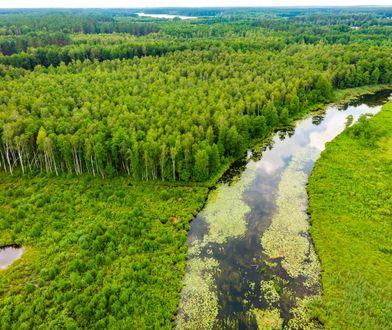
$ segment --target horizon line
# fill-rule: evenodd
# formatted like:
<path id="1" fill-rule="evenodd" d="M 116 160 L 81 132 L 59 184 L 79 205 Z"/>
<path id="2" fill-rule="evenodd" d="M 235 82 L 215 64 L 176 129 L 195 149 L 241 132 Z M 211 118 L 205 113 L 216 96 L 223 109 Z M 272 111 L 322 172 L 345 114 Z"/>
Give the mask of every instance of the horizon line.
<path id="1" fill-rule="evenodd" d="M 49 9 L 148 9 L 153 8 L 166 9 L 199 9 L 203 8 L 216 9 L 229 9 L 242 8 L 240 9 L 249 8 L 265 9 L 270 8 L 353 8 L 364 7 L 368 8 L 377 7 L 392 8 L 392 5 L 377 4 L 373 4 L 365 5 L 361 4 L 362 5 L 313 5 L 309 6 L 305 5 L 289 6 L 285 5 L 257 6 L 246 6 L 248 5 L 240 6 L 242 5 L 234 6 L 179 6 L 157 6 L 131 7 L 93 7 L 0 7 L 0 10 L 5 9 L 9 10 L 18 9 L 36 9 L 40 10 Z"/>

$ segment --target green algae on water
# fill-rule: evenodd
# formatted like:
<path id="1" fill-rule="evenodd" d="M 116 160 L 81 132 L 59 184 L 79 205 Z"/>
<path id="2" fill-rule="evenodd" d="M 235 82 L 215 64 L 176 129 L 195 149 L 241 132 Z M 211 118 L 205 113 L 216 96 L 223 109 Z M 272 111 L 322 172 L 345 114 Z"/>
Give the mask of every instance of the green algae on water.
<path id="1" fill-rule="evenodd" d="M 242 237 L 246 231 L 246 216 L 251 210 L 249 206 L 243 201 L 242 196 L 245 190 L 254 179 L 256 174 L 254 170 L 250 166 L 242 175 L 240 180 L 230 185 L 226 184 L 222 185 L 211 195 L 205 208 L 201 214 L 204 220 L 208 225 L 208 231 L 203 240 L 205 244 L 212 243 L 222 244 L 226 242 L 228 238 Z"/>
<path id="2" fill-rule="evenodd" d="M 280 296 L 275 286 L 276 285 L 273 280 L 269 280 L 269 281 L 262 280 L 260 283 L 260 291 L 261 295 L 269 306 L 270 307 L 271 307 L 280 301 Z"/>
<path id="3" fill-rule="evenodd" d="M 320 297 L 318 294 L 313 296 L 308 296 L 301 299 L 297 298 L 296 302 L 296 306 L 291 309 L 290 312 L 293 316 L 289 321 L 287 327 L 289 329 L 308 330 L 323 329 L 320 323 L 310 317 L 309 309 L 309 305 L 318 301 L 319 301 Z"/>
<path id="4" fill-rule="evenodd" d="M 212 329 L 214 325 L 218 312 L 218 301 L 213 275 L 217 271 L 219 264 L 214 258 L 191 258 L 188 262 L 188 272 L 185 278 L 180 304 L 180 310 L 176 322 L 176 329 Z"/>
<path id="5" fill-rule="evenodd" d="M 185 277 L 176 324 L 176 329 L 212 329 L 216 323 L 219 308 L 215 282 L 214 277 L 219 270 L 219 263 L 212 255 L 209 246 L 212 243 L 222 245 L 226 243 L 229 238 L 237 238 L 243 236 L 247 229 L 246 216 L 251 210 L 249 206 L 243 201 L 242 196 L 245 190 L 254 179 L 256 174 L 254 165 L 250 165 L 248 169 L 244 172 L 239 180 L 230 185 L 226 184 L 221 185 L 217 190 L 211 193 L 205 208 L 200 215 L 203 221 L 208 225 L 208 229 L 202 239 L 193 241 L 191 246 L 188 251 L 188 265 Z M 209 257 L 201 257 L 202 252 L 207 255 Z"/>
<path id="6" fill-rule="evenodd" d="M 318 285 L 320 273 L 320 265 L 310 240 L 307 235 L 309 227 L 308 218 L 306 211 L 307 207 L 307 202 L 306 185 L 308 177 L 304 170 L 308 161 L 317 159 L 320 150 L 313 148 L 306 148 L 297 154 L 291 161 L 289 165 L 282 175 L 278 189 L 277 204 L 277 210 L 272 219 L 271 227 L 264 234 L 261 240 L 263 252 L 272 259 L 282 258 L 282 266 L 291 277 L 296 278 L 301 275 L 306 278 L 305 285 L 309 287 Z"/>
<path id="7" fill-rule="evenodd" d="M 282 329 L 283 324 L 283 320 L 280 316 L 280 312 L 278 308 L 266 310 L 256 309 L 256 308 L 252 310 L 255 316 L 257 324 L 259 330 L 278 330 Z"/>

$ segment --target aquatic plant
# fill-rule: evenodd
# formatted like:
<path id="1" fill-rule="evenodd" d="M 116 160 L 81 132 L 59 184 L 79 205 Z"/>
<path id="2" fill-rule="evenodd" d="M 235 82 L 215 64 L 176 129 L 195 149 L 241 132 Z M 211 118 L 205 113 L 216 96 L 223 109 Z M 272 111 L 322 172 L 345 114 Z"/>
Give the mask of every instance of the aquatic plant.
<path id="1" fill-rule="evenodd" d="M 279 301 L 280 297 L 279 293 L 276 289 L 276 284 L 271 280 L 267 281 L 263 280 L 260 283 L 260 291 L 261 295 L 265 300 L 269 306 L 270 307 L 271 307 Z"/>
<path id="2" fill-rule="evenodd" d="M 297 298 L 295 306 L 289 311 L 293 316 L 288 323 L 287 328 L 293 330 L 313 330 L 322 328 L 321 324 L 316 320 L 311 318 L 310 310 L 309 305 L 316 302 L 321 298 L 318 294 L 314 296 L 308 296 L 304 298 Z"/>
<path id="3" fill-rule="evenodd" d="M 228 237 L 241 237 L 246 231 L 245 215 L 250 211 L 250 207 L 243 202 L 240 190 L 231 188 L 234 186 L 228 186 L 226 185 L 221 187 L 218 195 L 214 202 L 208 204 L 202 214 L 206 223 L 208 224 L 208 233 L 204 240 L 205 243 L 210 242 L 221 244 L 225 243 Z"/>
<path id="4" fill-rule="evenodd" d="M 245 216 L 251 211 L 250 207 L 243 201 L 242 197 L 243 193 L 249 185 L 254 180 L 256 173 L 254 163 L 250 163 L 246 171 L 244 171 L 240 179 L 234 183 L 221 185 L 210 197 L 206 206 L 201 214 L 204 220 L 208 225 L 208 231 L 203 240 L 205 245 L 211 242 L 221 244 L 225 243 L 229 237 L 231 238 L 243 236 L 247 230 Z"/>
<path id="5" fill-rule="evenodd" d="M 311 160 L 315 160 L 319 154 L 319 150 L 314 148 L 308 147 L 299 152 L 291 161 L 289 165 L 282 175 L 278 190 L 277 203 L 277 210 L 272 219 L 271 225 L 264 234 L 261 240 L 263 251 L 269 258 L 273 259 L 282 258 L 282 266 L 291 277 L 296 278 L 301 275 L 307 279 L 305 285 L 310 287 L 318 284 L 320 269 L 317 257 L 307 234 L 309 226 L 307 212 L 306 214 L 307 203 L 306 184 L 308 175 L 304 172 L 306 164 Z"/>
<path id="6" fill-rule="evenodd" d="M 176 329 L 212 329 L 218 312 L 218 299 L 215 291 L 216 289 L 213 277 L 219 265 L 218 261 L 213 258 L 199 258 L 195 257 L 190 259 L 188 263 L 187 273 L 185 277 L 184 286 L 181 297 L 179 313 L 177 317 L 176 324 Z"/>
<path id="7" fill-rule="evenodd" d="M 209 247 L 211 243 L 222 245 L 226 242 L 228 238 L 234 238 L 243 236 L 246 231 L 246 216 L 250 211 L 250 207 L 243 201 L 242 197 L 243 193 L 255 177 L 254 164 L 250 164 L 239 180 L 230 184 L 221 184 L 218 189 L 210 194 L 207 205 L 200 215 L 199 221 L 204 221 L 209 226 L 202 240 L 194 240 L 188 251 L 188 266 L 184 281 L 184 285 L 181 296 L 179 312 L 176 322 L 176 329 L 209 329 L 213 327 L 215 319 L 218 313 L 218 301 L 214 276 L 219 270 L 219 262 L 213 257 L 211 248 Z M 207 258 L 199 256 L 204 251 L 210 256 Z"/>
<path id="8" fill-rule="evenodd" d="M 257 309 L 256 308 L 252 310 L 256 318 L 257 325 L 259 330 L 278 330 L 282 329 L 283 321 L 280 315 L 279 309 L 276 308 L 274 309 L 265 310 Z"/>

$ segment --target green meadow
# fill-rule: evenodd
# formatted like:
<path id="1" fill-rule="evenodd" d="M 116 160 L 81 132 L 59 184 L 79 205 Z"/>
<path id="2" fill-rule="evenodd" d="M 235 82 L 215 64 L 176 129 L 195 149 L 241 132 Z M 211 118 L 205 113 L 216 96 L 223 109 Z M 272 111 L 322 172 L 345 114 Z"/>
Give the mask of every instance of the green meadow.
<path id="1" fill-rule="evenodd" d="M 349 128 L 334 140 L 328 144 L 315 166 L 308 185 L 309 201 L 309 210 L 311 218 L 311 233 L 322 267 L 323 300 L 313 311 L 324 324 L 326 329 L 391 329 L 392 322 L 392 175 L 392 101 L 383 107 L 382 111 L 370 119 L 361 118 L 358 123 Z"/>

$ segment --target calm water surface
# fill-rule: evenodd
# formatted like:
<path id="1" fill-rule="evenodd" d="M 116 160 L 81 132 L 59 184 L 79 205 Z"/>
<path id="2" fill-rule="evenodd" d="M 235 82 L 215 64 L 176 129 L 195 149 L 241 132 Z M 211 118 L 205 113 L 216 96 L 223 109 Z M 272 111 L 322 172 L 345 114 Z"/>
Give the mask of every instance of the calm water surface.
<path id="1" fill-rule="evenodd" d="M 177 15 L 161 14 L 151 14 L 139 13 L 135 13 L 140 17 L 149 17 L 156 18 L 171 19 L 178 18 L 183 20 L 186 19 L 195 19 L 198 17 L 186 16 Z"/>
<path id="2" fill-rule="evenodd" d="M 248 151 L 247 159 L 236 163 L 225 175 L 215 191 L 211 193 L 205 208 L 192 222 L 188 240 L 189 247 L 187 268 L 176 325 L 178 329 L 257 329 L 259 324 L 268 324 L 278 327 L 292 328 L 299 324 L 300 328 L 307 325 L 316 328 L 320 325 L 303 317 L 303 306 L 311 300 L 317 299 L 321 293 L 320 276 L 320 266 L 308 233 L 308 226 L 306 184 L 308 177 L 326 142 L 331 141 L 344 129 L 347 116 L 352 115 L 356 121 L 360 115 L 367 113 L 376 114 L 387 100 L 392 91 L 383 91 L 375 94 L 362 96 L 343 106 L 330 107 L 325 112 L 314 114 L 298 122 L 293 129 L 277 132 L 268 146 Z"/>
<path id="3" fill-rule="evenodd" d="M 13 261 L 21 257 L 24 252 L 25 249 L 22 247 L 18 247 L 20 246 L 12 245 L 14 246 L 0 247 L 0 270 L 5 269 L 10 265 L 11 265 Z"/>

